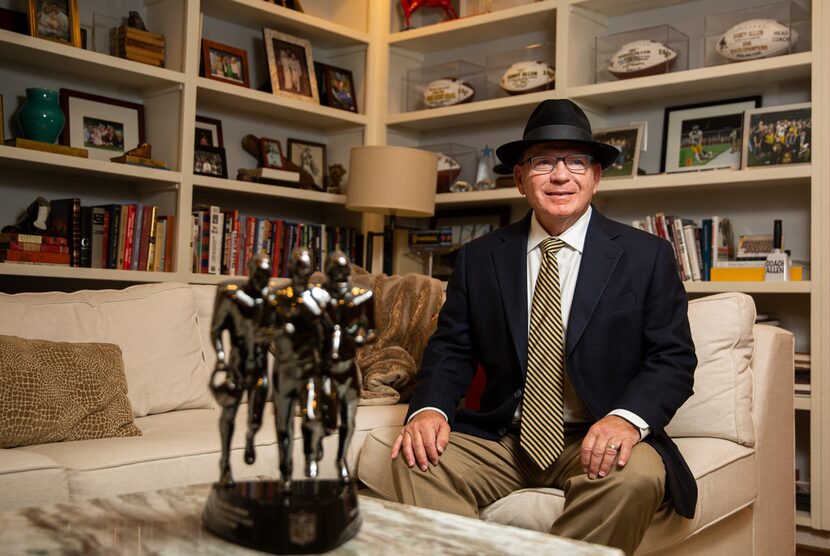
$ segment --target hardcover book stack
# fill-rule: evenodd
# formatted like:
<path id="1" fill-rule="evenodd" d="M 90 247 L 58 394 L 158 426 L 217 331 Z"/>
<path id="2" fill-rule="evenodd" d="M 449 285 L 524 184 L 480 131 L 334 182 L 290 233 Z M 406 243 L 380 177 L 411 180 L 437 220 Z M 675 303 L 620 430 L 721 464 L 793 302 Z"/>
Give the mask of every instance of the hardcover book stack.
<path id="1" fill-rule="evenodd" d="M 69 266 L 70 260 L 68 241 L 65 237 L 60 237 L 12 232 L 10 233 L 0 233 L 0 261 L 12 263 L 39 264 Z"/>
<path id="2" fill-rule="evenodd" d="M 110 45 L 111 55 L 160 67 L 164 67 L 165 49 L 165 40 L 163 36 L 134 28 L 126 25 L 121 26 L 110 30 Z"/>
<path id="3" fill-rule="evenodd" d="M 247 275 L 247 262 L 254 253 L 266 253 L 272 260 L 273 277 L 287 276 L 290 257 L 295 247 L 311 248 L 316 270 L 321 270 L 327 254 L 337 249 L 343 250 L 355 264 L 362 264 L 363 237 L 355 228 L 292 222 L 283 220 L 241 216 L 238 210 L 221 210 L 217 205 L 198 205 L 192 213 L 191 256 L 191 269 L 193 273 L 204 274 L 238 276 Z"/>

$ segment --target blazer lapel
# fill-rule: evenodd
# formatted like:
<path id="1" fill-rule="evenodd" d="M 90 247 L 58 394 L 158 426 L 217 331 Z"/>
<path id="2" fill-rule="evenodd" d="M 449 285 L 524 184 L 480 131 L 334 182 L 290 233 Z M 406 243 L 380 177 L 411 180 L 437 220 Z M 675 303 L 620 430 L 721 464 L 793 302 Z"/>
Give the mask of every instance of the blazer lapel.
<path id="1" fill-rule="evenodd" d="M 528 339 L 527 328 L 527 239 L 532 211 L 525 218 L 499 230 L 501 244 L 493 250 L 491 255 L 497 278 L 504 311 L 520 367 L 524 373 L 527 365 L 527 343 Z"/>
<path id="2" fill-rule="evenodd" d="M 613 274 L 623 250 L 611 240 L 618 235 L 606 226 L 607 220 L 594 208 L 588 228 L 574 296 L 569 316 L 566 337 L 566 358 L 569 357 L 584 331 L 595 309 Z"/>

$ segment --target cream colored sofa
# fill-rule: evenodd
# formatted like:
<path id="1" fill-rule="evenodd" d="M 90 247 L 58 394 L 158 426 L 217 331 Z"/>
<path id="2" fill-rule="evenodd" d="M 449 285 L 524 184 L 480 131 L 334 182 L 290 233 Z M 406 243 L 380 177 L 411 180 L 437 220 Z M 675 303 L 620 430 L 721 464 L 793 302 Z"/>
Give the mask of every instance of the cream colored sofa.
<path id="1" fill-rule="evenodd" d="M 789 332 L 773 327 L 754 324 L 755 310 L 752 298 L 741 293 L 726 293 L 690 301 L 689 316 L 699 362 L 696 373 L 695 394 L 683 405 L 667 428 L 697 479 L 699 496 L 695 518 L 687 521 L 674 514 L 669 519 L 652 523 L 637 554 L 762 555 L 777 556 L 794 554 L 794 444 L 793 401 L 793 337 Z M 480 510 L 482 519 L 546 532 L 563 509 L 562 491 L 550 488 L 531 488 L 514 493 Z M 400 422 L 373 432 L 365 443 L 358 461 L 358 478 L 380 496 L 392 498 L 393 489 L 389 469 L 389 448 L 400 429 Z"/>
<path id="2" fill-rule="evenodd" d="M 0 334 L 55 341 L 115 343 L 121 347 L 135 424 L 142 430 L 143 436 L 59 442 L 0 450 L 0 509 L 217 481 L 219 474 L 219 412 L 206 385 L 216 357 L 209 339 L 209 329 L 216 287 L 178 284 L 149 284 L 124 289 L 62 293 L 0 294 Z M 257 461 L 250 467 L 242 461 L 248 408 L 243 404 L 238 413 L 233 445 L 232 468 L 236 479 L 277 475 L 278 464 L 273 412 L 270 404 L 257 438 Z M 379 425 L 400 421 L 399 412 L 388 407 L 361 407 L 349 459 L 353 462 L 367 432 Z M 325 438 L 321 477 L 335 478 L 336 435 Z M 294 448 L 295 472 L 302 473 L 302 436 L 297 432 Z"/>
<path id="3" fill-rule="evenodd" d="M 0 449 L 0 509 L 214 481 L 218 476 L 219 441 L 218 412 L 206 386 L 214 358 L 208 331 L 216 287 L 178 284 L 149 284 L 117 290 L 0 295 L 0 334 L 57 341 L 110 342 L 121 346 L 135 422 L 144 436 L 76 441 Z M 791 554 L 794 549 L 793 335 L 769 326 L 753 326 L 755 308 L 750 297 L 740 294 L 722 294 L 692 301 L 689 315 L 700 361 L 696 377 L 696 395 L 680 410 L 669 428 L 698 480 L 700 495 L 695 520 L 674 519 L 652 525 L 641 548 L 641 554 Z M 379 494 L 389 496 L 387 437 L 396 435 L 406 411 L 405 404 L 360 406 L 349 458 L 360 479 Z M 484 519 L 545 531 L 562 509 L 561 492 L 553 489 L 530 489 L 512 494 L 481 511 Z M 272 411 L 257 437 L 257 462 L 249 467 L 242 462 L 245 408 L 241 407 L 233 447 L 233 468 L 236 478 L 276 475 L 277 459 Z M 335 477 L 336 435 L 326 438 L 322 477 Z M 301 458 L 301 442 L 294 442 L 294 458 Z"/>

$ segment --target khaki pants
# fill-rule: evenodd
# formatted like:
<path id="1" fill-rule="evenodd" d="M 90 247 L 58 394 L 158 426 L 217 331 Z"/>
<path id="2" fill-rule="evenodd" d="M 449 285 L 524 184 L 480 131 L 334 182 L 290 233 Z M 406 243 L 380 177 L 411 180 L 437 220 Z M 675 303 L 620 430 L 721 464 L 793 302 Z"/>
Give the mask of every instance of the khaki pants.
<path id="1" fill-rule="evenodd" d="M 516 490 L 532 487 L 560 487 L 565 493 L 565 511 L 554 523 L 550 533 L 619 548 L 632 555 L 657 511 L 670 512 L 670 507 L 662 503 L 664 494 L 665 470 L 662 460 L 652 447 L 644 443 L 636 445 L 626 466 L 621 469 L 615 465 L 605 478 L 590 479 L 583 473 L 579 460 L 580 447 L 586 428 L 566 428 L 565 450 L 549 469 L 541 470 L 520 448 L 517 434 L 508 434 L 496 442 L 452 431 L 449 443 L 436 466 L 431 466 L 425 472 L 416 467 L 409 469 L 401 455 L 390 464 L 395 498 L 400 502 L 477 518 L 479 508 L 490 504 Z M 400 429 L 394 428 L 374 433 L 369 441 L 380 442 L 390 449 Z"/>

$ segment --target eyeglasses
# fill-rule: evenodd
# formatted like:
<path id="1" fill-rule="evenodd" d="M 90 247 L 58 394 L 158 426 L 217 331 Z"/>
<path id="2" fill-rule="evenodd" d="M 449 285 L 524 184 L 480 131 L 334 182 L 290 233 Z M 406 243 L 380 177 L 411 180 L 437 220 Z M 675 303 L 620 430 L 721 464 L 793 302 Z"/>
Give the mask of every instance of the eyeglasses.
<path id="1" fill-rule="evenodd" d="M 539 174 L 548 174 L 552 172 L 560 160 L 564 162 L 565 166 L 571 173 L 578 174 L 584 174 L 592 163 L 593 157 L 587 154 L 571 154 L 563 157 L 551 156 L 537 156 L 531 157 L 521 162 L 521 164 L 529 162 L 532 171 Z"/>

